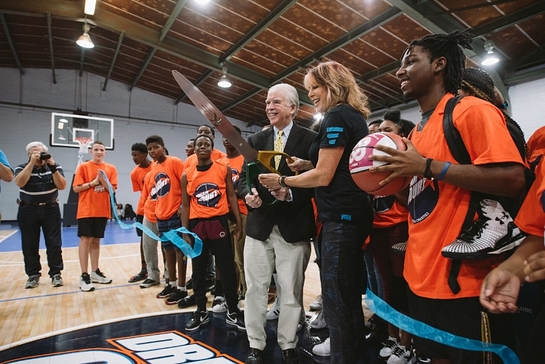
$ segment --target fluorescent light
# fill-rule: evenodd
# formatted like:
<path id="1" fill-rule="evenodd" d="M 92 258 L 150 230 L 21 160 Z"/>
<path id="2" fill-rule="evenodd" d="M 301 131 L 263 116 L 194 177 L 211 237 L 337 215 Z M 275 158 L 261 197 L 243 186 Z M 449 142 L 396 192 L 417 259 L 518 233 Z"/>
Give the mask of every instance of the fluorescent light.
<path id="1" fill-rule="evenodd" d="M 68 123 L 68 120 L 67 119 L 61 118 L 59 121 L 63 123 Z"/>
<path id="2" fill-rule="evenodd" d="M 194 0 L 198 3 L 201 4 L 205 4 L 211 1 L 209 0 Z"/>
<path id="3" fill-rule="evenodd" d="M 96 0 L 86 0 L 85 3 L 84 13 L 88 15 L 94 15 L 95 10 L 96 6 Z"/>

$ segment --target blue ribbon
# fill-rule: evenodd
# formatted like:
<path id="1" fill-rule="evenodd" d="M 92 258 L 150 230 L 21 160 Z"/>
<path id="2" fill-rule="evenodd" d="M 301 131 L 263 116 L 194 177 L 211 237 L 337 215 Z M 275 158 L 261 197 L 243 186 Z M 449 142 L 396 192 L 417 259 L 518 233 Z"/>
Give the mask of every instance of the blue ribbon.
<path id="1" fill-rule="evenodd" d="M 519 358 L 516 355 L 509 347 L 502 345 L 483 342 L 454 335 L 445 331 L 440 330 L 402 314 L 394 309 L 368 289 L 367 288 L 365 302 L 371 311 L 398 328 L 419 337 L 437 342 L 441 344 L 464 350 L 477 351 L 487 351 L 492 352 L 500 356 L 504 363 L 515 364 L 520 364 Z"/>
<path id="2" fill-rule="evenodd" d="M 184 255 L 192 259 L 198 256 L 202 253 L 203 242 L 196 234 L 183 227 L 163 233 L 161 237 L 159 237 L 153 233 L 150 229 L 139 222 L 132 224 L 126 224 L 119 219 L 116 206 L 114 199 L 114 192 L 110 182 L 105 173 L 101 171 L 102 176 L 107 182 L 110 195 L 110 201 L 115 218 L 121 228 L 126 230 L 134 227 L 139 229 L 153 239 L 166 242 L 169 241 L 171 242 L 182 251 Z M 180 234 L 189 234 L 193 236 L 195 240 L 193 248 L 179 235 Z"/>

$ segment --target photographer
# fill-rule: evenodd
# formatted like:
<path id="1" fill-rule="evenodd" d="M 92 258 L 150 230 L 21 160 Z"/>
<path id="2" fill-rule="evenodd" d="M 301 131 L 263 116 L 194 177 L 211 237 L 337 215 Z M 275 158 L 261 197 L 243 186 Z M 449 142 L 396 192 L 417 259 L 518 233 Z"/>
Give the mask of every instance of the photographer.
<path id="1" fill-rule="evenodd" d="M 48 149 L 42 142 L 35 141 L 28 144 L 26 150 L 30 160 L 26 163 L 18 165 L 15 169 L 15 182 L 20 188 L 20 194 L 17 200 L 19 206 L 17 218 L 21 233 L 23 253 L 26 273 L 29 277 L 24 288 L 34 288 L 38 286 L 41 268 L 39 252 L 40 228 L 43 230 L 50 276 L 54 287 L 62 286 L 61 270 L 63 269 L 61 230 L 61 218 L 58 200 L 58 191 L 66 188 L 66 182 L 61 166 L 55 163 L 51 155 L 47 153 Z"/>

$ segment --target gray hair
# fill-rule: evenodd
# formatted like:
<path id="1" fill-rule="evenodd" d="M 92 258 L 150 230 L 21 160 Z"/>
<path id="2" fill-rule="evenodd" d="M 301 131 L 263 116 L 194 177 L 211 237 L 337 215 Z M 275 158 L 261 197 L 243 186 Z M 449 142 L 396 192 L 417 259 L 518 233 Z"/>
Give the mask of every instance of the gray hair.
<path id="1" fill-rule="evenodd" d="M 283 91 L 289 104 L 291 105 L 295 105 L 295 111 L 293 115 L 294 118 L 297 114 L 299 107 L 299 98 L 298 93 L 295 87 L 289 84 L 285 83 L 280 83 L 275 85 L 274 85 L 268 90 L 271 91 L 278 89 Z"/>
<path id="2" fill-rule="evenodd" d="M 43 143 L 39 141 L 33 141 L 26 146 L 26 150 L 27 154 L 31 151 L 29 150 L 35 147 L 42 147 L 44 152 L 46 152 L 48 151 L 48 147 Z"/>

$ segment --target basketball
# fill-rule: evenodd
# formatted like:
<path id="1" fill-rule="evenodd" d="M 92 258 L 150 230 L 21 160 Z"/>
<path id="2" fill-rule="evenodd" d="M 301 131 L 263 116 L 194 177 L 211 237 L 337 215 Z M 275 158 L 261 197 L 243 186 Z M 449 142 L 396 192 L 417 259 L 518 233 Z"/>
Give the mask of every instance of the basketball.
<path id="1" fill-rule="evenodd" d="M 385 162 L 374 161 L 367 158 L 371 155 L 389 155 L 386 153 L 375 149 L 375 146 L 382 145 L 402 151 L 406 151 L 406 146 L 402 139 L 399 135 L 387 132 L 381 132 L 368 135 L 361 139 L 352 150 L 349 161 L 349 169 L 352 177 L 357 186 L 369 194 L 380 196 L 386 196 L 395 194 L 407 186 L 410 181 L 410 177 L 398 177 L 382 187 L 378 183 L 383 180 L 391 174 L 391 172 L 369 172 L 369 167 L 377 167 L 386 164 Z"/>

